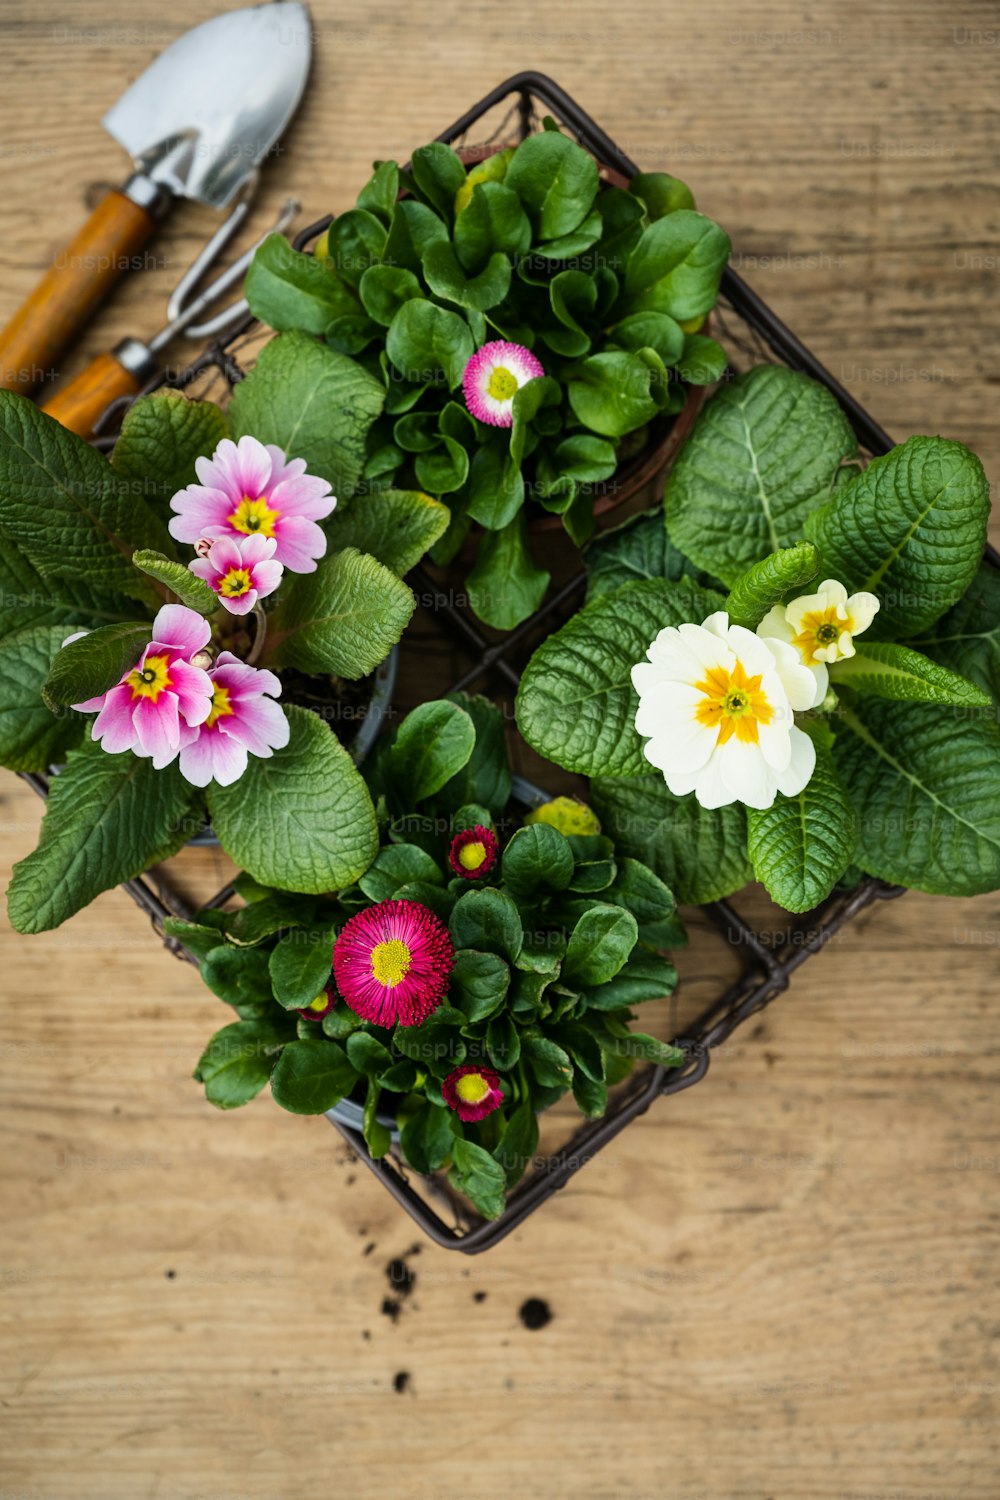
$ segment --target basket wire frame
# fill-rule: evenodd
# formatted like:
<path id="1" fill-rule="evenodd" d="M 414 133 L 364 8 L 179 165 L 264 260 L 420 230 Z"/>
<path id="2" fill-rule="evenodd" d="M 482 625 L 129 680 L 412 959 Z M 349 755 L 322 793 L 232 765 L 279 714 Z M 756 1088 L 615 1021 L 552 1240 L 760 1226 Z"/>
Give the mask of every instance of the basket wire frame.
<path id="1" fill-rule="evenodd" d="M 441 1177 L 421 1178 L 405 1165 L 395 1147 L 387 1157 L 372 1161 L 360 1132 L 334 1119 L 345 1141 L 434 1243 L 469 1255 L 486 1251 L 507 1236 L 658 1098 L 682 1092 L 706 1077 L 713 1050 L 787 989 L 792 974 L 867 906 L 903 894 L 903 888 L 865 877 L 853 890 L 836 892 L 792 929 L 800 940 L 777 954 L 727 900 L 701 907 L 742 957 L 742 973 L 674 1041 L 684 1052 L 684 1064 L 671 1070 L 647 1064 L 615 1092 L 604 1118 L 584 1122 L 556 1153 L 537 1162 L 510 1194 L 504 1213 L 495 1221 L 484 1221 Z M 467 606 L 424 566 L 408 575 L 423 611 L 467 663 L 444 691 L 474 690 L 511 695 L 536 641 L 557 627 L 579 605 L 587 583 L 584 570 L 554 588 L 538 612 L 497 640 L 486 633 Z M 779 362 L 824 384 L 843 408 L 863 449 L 872 457 L 888 452 L 893 441 L 731 267 L 726 267 L 712 329 L 731 353 L 731 371 L 761 362 Z M 640 169 L 569 95 L 547 76 L 526 70 L 502 82 L 436 138 L 456 145 L 498 107 L 507 110 L 479 145 L 526 135 L 541 122 L 540 110 L 553 115 L 594 157 L 630 178 Z M 239 358 L 256 323 L 250 316 L 182 371 L 160 373 L 140 394 L 168 385 L 181 390 L 211 375 L 232 389 L 246 374 Z M 125 883 L 124 888 L 150 919 L 157 934 L 177 957 L 196 962 L 183 946 L 163 931 L 166 916 L 192 916 L 191 907 L 162 881 L 147 874 Z M 130 398 L 111 404 L 99 424 L 97 445 L 107 449 Z M 328 227 L 329 215 L 301 231 L 294 244 L 303 249 Z M 25 776 L 43 797 L 48 786 L 44 776 Z M 220 907 L 234 894 L 227 885 L 209 903 Z M 1000 562 L 995 551 L 986 549 L 991 562 Z"/>

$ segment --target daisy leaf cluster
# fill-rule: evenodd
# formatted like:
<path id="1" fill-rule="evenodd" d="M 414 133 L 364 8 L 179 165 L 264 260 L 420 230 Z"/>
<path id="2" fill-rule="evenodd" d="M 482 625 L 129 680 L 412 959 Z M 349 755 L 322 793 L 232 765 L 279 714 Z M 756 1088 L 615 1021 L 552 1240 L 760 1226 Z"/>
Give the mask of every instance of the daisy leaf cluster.
<path id="1" fill-rule="evenodd" d="M 667 479 L 663 513 L 647 514 L 594 541 L 587 554 L 590 583 L 586 605 L 537 649 L 522 679 L 517 704 L 518 728 L 537 751 L 561 766 L 591 776 L 592 799 L 608 831 L 627 853 L 646 860 L 684 902 L 727 897 L 755 875 L 786 910 L 804 912 L 862 874 L 932 892 L 967 896 L 1000 886 L 1000 686 L 996 651 L 1000 606 L 996 569 L 982 559 L 990 493 L 980 460 L 961 444 L 939 437 L 915 437 L 863 467 L 852 428 L 826 388 L 782 366 L 762 366 L 722 387 L 705 407 Z"/>
<path id="2" fill-rule="evenodd" d="M 626 189 L 603 182 L 595 159 L 547 120 L 545 130 L 469 165 L 440 141 L 416 150 L 408 167 L 380 161 L 350 210 L 336 217 L 311 254 L 298 252 L 274 234 L 258 250 L 247 279 L 246 295 L 254 313 L 282 336 L 239 389 L 237 404 L 254 406 L 257 433 L 282 445 L 286 383 L 304 381 L 293 365 L 306 359 L 321 382 L 325 404 L 351 411 L 350 457 L 367 486 L 417 488 L 447 504 L 451 523 L 433 554 L 442 564 L 456 558 L 472 526 L 485 531 L 467 586 L 478 617 L 499 628 L 513 628 L 539 606 L 550 576 L 534 554 L 526 523 L 532 516 L 557 515 L 578 546 L 592 536 L 594 503 L 622 460 L 637 453 L 684 405 L 686 387 L 717 381 L 727 365 L 722 348 L 700 330 L 715 301 L 731 242 L 718 226 L 697 211 L 689 188 L 666 173 L 638 174 Z"/>
<path id="3" fill-rule="evenodd" d="M 243 1104 L 269 1084 L 276 1103 L 295 1113 L 323 1113 L 350 1096 L 363 1106 L 365 1143 L 375 1158 L 389 1150 L 395 1128 L 403 1158 L 419 1173 L 448 1170 L 453 1184 L 487 1217 L 496 1217 L 538 1148 L 537 1114 L 570 1093 L 585 1116 L 603 1115 L 609 1092 L 641 1060 L 671 1068 L 683 1059 L 680 1051 L 633 1027 L 633 1005 L 670 995 L 677 975 L 663 950 L 685 940 L 668 886 L 642 862 L 621 854 L 589 808 L 566 797 L 530 810 L 514 798 L 500 711 L 484 699 L 459 696 L 418 707 L 383 741 L 366 774 L 379 818 L 379 852 L 359 880 L 317 897 L 294 897 L 241 876 L 238 886 L 246 903 L 236 911 L 205 910 L 192 922 L 169 921 L 168 929 L 197 955 L 207 984 L 239 1017 L 214 1036 L 195 1070 L 210 1101 L 225 1109 Z"/>

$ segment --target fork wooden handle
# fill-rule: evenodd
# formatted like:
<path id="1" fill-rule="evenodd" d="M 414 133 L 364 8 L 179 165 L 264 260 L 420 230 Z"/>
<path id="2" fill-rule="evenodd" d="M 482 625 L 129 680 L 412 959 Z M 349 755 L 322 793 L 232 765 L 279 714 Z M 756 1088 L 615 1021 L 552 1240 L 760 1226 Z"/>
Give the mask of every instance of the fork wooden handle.
<path id="1" fill-rule="evenodd" d="M 57 375 L 56 361 L 124 271 L 133 267 L 133 258 L 145 245 L 157 223 L 157 216 L 115 188 L 102 200 L 78 234 L 64 250 L 0 335 L 0 387 L 28 395 L 45 379 Z"/>

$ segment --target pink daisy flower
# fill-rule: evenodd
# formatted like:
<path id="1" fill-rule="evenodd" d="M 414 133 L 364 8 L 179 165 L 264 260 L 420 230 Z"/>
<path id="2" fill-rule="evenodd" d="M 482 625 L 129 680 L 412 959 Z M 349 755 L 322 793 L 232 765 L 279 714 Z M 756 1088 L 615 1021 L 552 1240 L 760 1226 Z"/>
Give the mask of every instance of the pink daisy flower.
<path id="1" fill-rule="evenodd" d="M 312 572 L 326 550 L 326 537 L 316 522 L 327 517 L 337 504 L 327 480 L 307 474 L 304 459 L 287 459 L 281 449 L 245 434 L 237 443 L 224 438 L 210 458 L 198 457 L 195 466 L 199 483 L 190 485 L 173 496 L 170 503 L 176 513 L 168 527 L 175 539 L 193 544 L 204 538 L 259 535 L 276 541 L 274 559 L 294 572 Z"/>
<path id="2" fill-rule="evenodd" d="M 496 1110 L 503 1102 L 503 1094 L 499 1075 L 489 1067 L 471 1063 L 459 1067 L 446 1077 L 441 1086 L 441 1091 L 447 1105 L 456 1112 L 462 1122 L 477 1122 Z"/>
<path id="3" fill-rule="evenodd" d="M 92 737 L 112 754 L 131 749 L 137 755 L 151 758 L 156 769 L 162 769 L 177 756 L 182 736 L 207 720 L 212 708 L 212 686 L 208 672 L 191 664 L 191 659 L 207 645 L 211 633 L 209 624 L 200 614 L 182 605 L 165 605 L 158 612 L 152 624 L 152 639 L 136 664 L 109 692 L 72 706 L 82 711 L 100 710 L 92 728 Z"/>
<path id="4" fill-rule="evenodd" d="M 299 1008 L 297 1013 L 305 1019 L 320 1022 L 333 1009 L 337 997 L 335 991 L 328 985 L 306 1008 Z"/>
<path id="5" fill-rule="evenodd" d="M 488 874 L 495 864 L 498 852 L 498 842 L 494 831 L 482 825 L 477 825 L 461 832 L 452 840 L 448 855 L 449 865 L 456 875 L 469 880 L 477 880 Z"/>
<path id="6" fill-rule="evenodd" d="M 481 347 L 469 360 L 463 373 L 463 390 L 467 406 L 474 417 L 487 424 L 500 427 L 511 427 L 513 419 L 513 399 L 518 389 L 534 378 L 543 376 L 545 372 L 539 360 L 524 346 L 504 341 L 492 341 Z"/>
<path id="7" fill-rule="evenodd" d="M 387 900 L 358 912 L 346 922 L 334 944 L 333 967 L 337 988 L 355 1013 L 384 1027 L 418 1025 L 439 1007 L 447 990 L 454 952 L 451 937 L 439 917 L 420 904 L 404 900 Z"/>
<path id="8" fill-rule="evenodd" d="M 249 613 L 259 599 L 271 594 L 279 587 L 283 572 L 282 564 L 275 559 L 277 540 L 258 533 L 242 537 L 226 535 L 207 540 L 208 546 L 199 549 L 200 556 L 188 565 L 191 572 L 207 582 L 230 612 L 240 615 Z"/>
<path id="9" fill-rule="evenodd" d="M 274 751 L 288 744 L 290 732 L 286 714 L 274 700 L 281 692 L 281 682 L 272 672 L 247 665 L 230 652 L 222 652 L 207 674 L 211 691 L 208 713 L 199 726 L 181 730 L 180 771 L 192 785 L 206 787 L 213 779 L 221 785 L 231 785 L 246 771 L 249 752 L 261 758 L 270 758 Z"/>

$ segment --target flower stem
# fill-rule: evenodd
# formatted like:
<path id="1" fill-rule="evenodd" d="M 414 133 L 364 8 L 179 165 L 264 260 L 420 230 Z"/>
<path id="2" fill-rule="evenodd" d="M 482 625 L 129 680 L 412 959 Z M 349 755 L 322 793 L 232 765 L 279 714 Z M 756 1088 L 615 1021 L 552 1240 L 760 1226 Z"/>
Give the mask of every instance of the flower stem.
<path id="1" fill-rule="evenodd" d="M 258 604 L 254 606 L 253 615 L 256 623 L 253 643 L 250 651 L 246 659 L 248 665 L 254 665 L 260 657 L 267 634 L 267 617 L 262 605 Z"/>

